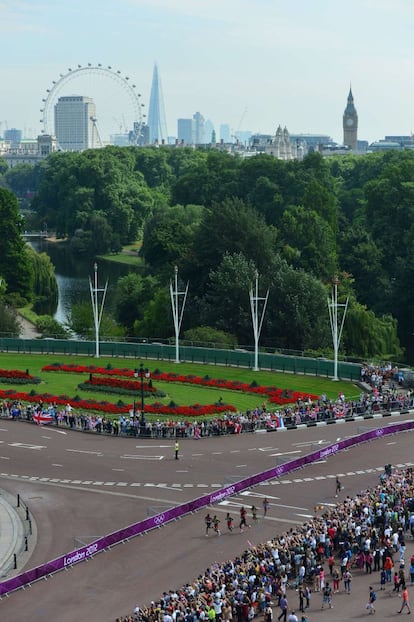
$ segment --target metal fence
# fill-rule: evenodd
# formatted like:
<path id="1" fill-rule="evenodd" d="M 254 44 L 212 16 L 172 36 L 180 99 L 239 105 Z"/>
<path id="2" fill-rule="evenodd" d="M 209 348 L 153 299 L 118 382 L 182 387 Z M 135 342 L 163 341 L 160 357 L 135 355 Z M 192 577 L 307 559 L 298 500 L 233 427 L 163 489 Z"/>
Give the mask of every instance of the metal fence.
<path id="1" fill-rule="evenodd" d="M 85 356 L 95 357 L 96 345 L 94 341 L 46 339 L 34 339 L 0 338 L 0 352 L 15 352 L 25 354 L 35 354 Z M 265 370 L 324 377 L 328 378 L 334 376 L 334 364 L 332 360 L 285 355 L 278 353 L 259 352 L 258 364 L 260 369 Z M 227 349 L 205 348 L 190 346 L 180 346 L 180 361 L 184 362 L 246 368 L 251 370 L 254 365 L 254 352 L 237 349 Z M 104 357 L 143 359 L 175 362 L 175 345 L 167 345 L 159 343 L 140 343 L 105 341 L 100 341 L 100 355 Z M 338 361 L 338 377 L 345 380 L 360 381 L 362 365 L 356 363 Z"/>

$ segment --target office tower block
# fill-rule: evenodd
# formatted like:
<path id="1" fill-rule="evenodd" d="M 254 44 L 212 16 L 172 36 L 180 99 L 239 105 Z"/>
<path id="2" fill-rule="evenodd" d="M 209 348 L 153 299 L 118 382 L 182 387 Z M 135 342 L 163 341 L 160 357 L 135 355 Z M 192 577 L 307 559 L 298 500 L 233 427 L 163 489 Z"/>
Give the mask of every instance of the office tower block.
<path id="1" fill-rule="evenodd" d="M 90 97 L 75 96 L 68 96 L 60 97 L 54 107 L 55 129 L 56 138 L 59 148 L 65 151 L 80 151 L 98 146 L 96 139 L 97 128 L 96 127 L 96 107 L 94 102 Z"/>
<path id="2" fill-rule="evenodd" d="M 215 130 L 213 122 L 209 119 L 207 119 L 204 124 L 204 143 L 208 144 L 212 144 L 216 142 L 215 137 L 213 141 L 213 136 L 215 136 Z"/>
<path id="3" fill-rule="evenodd" d="M 193 115 L 194 129 L 194 142 L 197 146 L 205 143 L 205 130 L 204 126 L 205 122 L 203 115 L 199 112 L 197 112 Z"/>
<path id="4" fill-rule="evenodd" d="M 18 129 L 14 128 L 10 128 L 12 129 L 5 129 L 4 132 L 4 140 L 11 143 L 13 146 L 17 145 L 21 142 L 22 138 L 22 131 Z"/>
<path id="5" fill-rule="evenodd" d="M 149 143 L 151 144 L 167 142 L 167 137 L 168 137 L 164 103 L 160 78 L 157 65 L 155 64 L 154 66 L 148 113 Z"/>
<path id="6" fill-rule="evenodd" d="M 220 140 L 224 142 L 225 143 L 230 143 L 231 141 L 231 136 L 230 125 L 228 124 L 221 124 L 220 127 Z"/>
<path id="7" fill-rule="evenodd" d="M 177 136 L 179 143 L 182 143 L 186 145 L 191 145 L 194 143 L 193 124 L 193 119 L 184 119 L 182 118 L 177 120 Z"/>

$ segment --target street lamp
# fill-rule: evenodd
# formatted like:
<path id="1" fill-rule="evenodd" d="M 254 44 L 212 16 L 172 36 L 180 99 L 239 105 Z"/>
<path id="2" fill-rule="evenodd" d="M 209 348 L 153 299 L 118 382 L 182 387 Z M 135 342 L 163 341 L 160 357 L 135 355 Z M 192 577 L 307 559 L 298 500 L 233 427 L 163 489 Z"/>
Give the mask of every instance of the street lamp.
<path id="1" fill-rule="evenodd" d="M 141 363 L 139 369 L 135 369 L 134 374 L 134 378 L 140 377 L 141 399 L 141 406 L 140 421 L 141 433 L 144 432 L 145 424 L 146 424 L 145 419 L 145 405 L 144 382 L 144 378 L 150 378 L 150 373 L 148 369 L 143 367 L 143 363 Z M 134 403 L 134 417 L 135 415 L 135 401 Z"/>

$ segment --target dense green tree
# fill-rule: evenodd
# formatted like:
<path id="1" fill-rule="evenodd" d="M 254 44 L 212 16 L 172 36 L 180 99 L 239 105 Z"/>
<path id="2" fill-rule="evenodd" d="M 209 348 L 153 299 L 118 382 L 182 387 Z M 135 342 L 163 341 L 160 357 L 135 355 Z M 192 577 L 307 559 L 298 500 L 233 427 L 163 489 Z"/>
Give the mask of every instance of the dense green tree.
<path id="1" fill-rule="evenodd" d="M 20 327 L 17 315 L 15 309 L 10 305 L 6 304 L 6 302 L 0 298 L 0 337 L 18 337 L 20 333 Z"/>
<path id="2" fill-rule="evenodd" d="M 240 163 L 239 159 L 224 152 L 214 150 L 208 152 L 205 160 L 197 162 L 195 166 L 185 174 L 180 177 L 173 185 L 172 190 L 172 203 L 187 205 L 188 204 L 195 204 L 209 206 L 216 201 L 222 201 L 230 197 L 235 197 L 239 195 L 239 173 Z"/>
<path id="3" fill-rule="evenodd" d="M 58 299 L 58 288 L 55 273 L 55 269 L 48 255 L 44 252 L 40 253 L 35 252 L 31 247 L 27 247 L 32 262 L 33 270 L 33 310 L 37 313 L 42 314 L 46 313 L 50 315 L 56 311 Z"/>
<path id="4" fill-rule="evenodd" d="M 202 207 L 189 205 L 184 207 L 178 205 L 171 207 L 163 207 L 154 211 L 152 215 L 147 219 L 144 230 L 141 254 L 150 268 L 157 273 L 163 275 L 165 280 L 171 275 L 175 265 L 181 266 L 190 256 L 195 234 L 200 224 L 202 215 Z"/>
<path id="5" fill-rule="evenodd" d="M 36 179 L 35 170 L 33 166 L 29 164 L 17 164 L 17 165 L 7 170 L 4 174 L 4 180 L 8 188 L 18 196 L 22 197 L 36 189 Z"/>
<path id="6" fill-rule="evenodd" d="M 134 334 L 138 337 L 150 337 L 164 339 L 170 337 L 174 332 L 171 308 L 171 304 L 170 297 L 166 288 L 157 291 L 152 300 L 147 303 L 144 309 L 142 319 L 134 321 Z"/>
<path id="7" fill-rule="evenodd" d="M 330 281 L 337 271 L 336 243 L 334 234 L 328 222 L 315 211 L 308 208 L 297 206 L 285 210 L 280 225 L 280 237 L 283 243 L 284 255 L 294 267 L 301 268 L 326 282 Z"/>
<path id="8" fill-rule="evenodd" d="M 131 334 L 135 322 L 143 318 L 144 312 L 147 305 L 153 298 L 157 291 L 158 285 L 157 280 L 150 276 L 143 277 L 141 274 L 131 273 L 118 279 L 116 286 L 115 301 L 115 317 L 118 322 L 127 329 L 128 333 Z"/>
<path id="9" fill-rule="evenodd" d="M 199 294 L 203 291 L 210 271 L 216 269 L 226 253 L 233 254 L 242 253 L 246 259 L 252 261 L 260 273 L 264 273 L 270 264 L 276 249 L 276 230 L 266 225 L 264 219 L 252 208 L 239 199 L 228 199 L 220 203 L 213 203 L 209 209 L 204 210 L 200 225 L 195 235 L 191 256 L 184 266 L 184 275 L 190 279 L 192 288 Z"/>
<path id="10" fill-rule="evenodd" d="M 251 342 L 252 324 L 249 297 L 249 291 L 255 278 L 256 267 L 253 261 L 246 258 L 241 252 L 235 254 L 225 253 L 219 266 L 214 270 L 210 271 L 206 292 L 200 305 L 200 314 L 202 323 L 224 332 L 236 335 L 239 343 L 245 344 Z"/>
<path id="11" fill-rule="evenodd" d="M 58 237 L 75 236 L 75 231 L 83 230 L 88 241 L 82 247 L 92 255 L 96 252 L 106 252 L 136 239 L 145 219 L 153 207 L 154 198 L 144 179 L 143 175 L 134 169 L 135 159 L 129 150 L 111 148 L 107 149 L 86 151 L 81 153 L 71 153 L 53 154 L 48 160 L 48 165 L 43 171 L 38 193 L 34 199 L 32 205 L 37 214 L 39 223 L 47 222 L 49 229 L 56 228 Z M 96 234 L 105 227 L 107 235 Z M 99 211 L 100 219 L 95 217 Z M 75 244 L 80 240 L 74 240 Z"/>
<path id="12" fill-rule="evenodd" d="M 326 347 L 330 342 L 330 333 L 326 289 L 318 279 L 302 270 L 296 270 L 279 257 L 275 257 L 272 265 L 270 293 L 266 324 L 264 322 L 261 343 L 295 350 L 318 349 Z"/>
<path id="13" fill-rule="evenodd" d="M 95 340 L 95 329 L 92 306 L 89 302 L 81 302 L 73 305 L 67 323 L 67 328 L 74 334 L 91 340 Z M 104 311 L 102 317 L 100 328 L 100 336 L 107 339 L 112 338 L 116 339 L 125 337 L 125 329 L 117 324 L 112 316 Z"/>
<path id="14" fill-rule="evenodd" d="M 183 332 L 183 340 L 199 347 L 210 347 L 214 344 L 214 347 L 231 348 L 238 346 L 236 336 L 208 326 L 198 326 Z"/>
<path id="15" fill-rule="evenodd" d="M 16 294 L 22 298 L 27 299 L 31 299 L 33 288 L 33 270 L 28 250 L 21 236 L 23 228 L 23 222 L 18 210 L 18 206 L 17 199 L 11 191 L 0 187 L 0 229 L 2 238 L 0 246 L 0 277 L 4 278 L 7 284 L 7 295 Z"/>
<path id="16" fill-rule="evenodd" d="M 385 358 L 393 360 L 401 360 L 403 354 L 397 334 L 397 329 L 396 320 L 389 315 L 385 315 L 381 317 L 376 317 L 374 313 L 359 303 L 352 303 L 345 318 L 343 340 L 345 352 L 351 355 L 357 356 L 368 360 L 374 357 Z"/>

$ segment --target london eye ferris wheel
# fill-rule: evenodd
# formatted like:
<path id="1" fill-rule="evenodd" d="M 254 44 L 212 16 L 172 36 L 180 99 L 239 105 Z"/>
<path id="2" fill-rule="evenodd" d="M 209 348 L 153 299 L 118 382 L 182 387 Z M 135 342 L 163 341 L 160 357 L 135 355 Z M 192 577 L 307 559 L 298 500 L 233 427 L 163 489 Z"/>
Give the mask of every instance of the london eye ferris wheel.
<path id="1" fill-rule="evenodd" d="M 141 94 L 137 92 L 137 88 L 127 75 L 109 65 L 95 64 L 88 63 L 86 66 L 78 65 L 74 68 L 69 68 L 65 73 L 61 73 L 58 79 L 53 81 L 51 87 L 46 90 L 46 95 L 42 100 L 41 117 L 42 134 L 55 134 L 54 127 L 54 107 L 60 96 L 72 94 L 74 86 L 93 98 L 96 103 L 97 117 L 93 119 L 95 125 L 99 123 L 100 131 L 104 130 L 108 135 L 116 132 L 127 134 L 129 144 L 140 144 L 145 115 L 142 110 L 144 105 L 141 101 Z M 72 89 L 70 94 L 68 89 Z"/>

